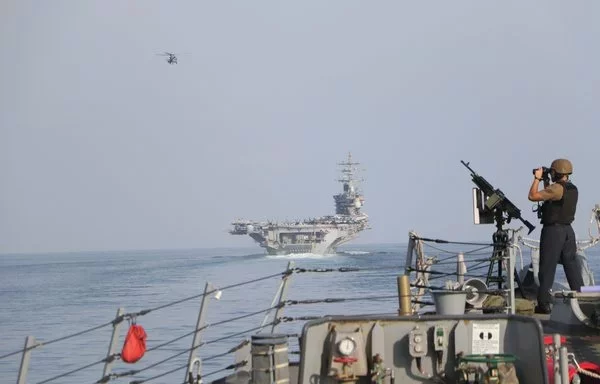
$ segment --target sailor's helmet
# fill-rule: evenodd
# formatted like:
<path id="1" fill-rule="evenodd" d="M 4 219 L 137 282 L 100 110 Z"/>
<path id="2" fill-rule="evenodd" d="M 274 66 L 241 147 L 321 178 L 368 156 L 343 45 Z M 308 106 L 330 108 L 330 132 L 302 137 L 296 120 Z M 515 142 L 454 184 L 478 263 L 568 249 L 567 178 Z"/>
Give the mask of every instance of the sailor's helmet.
<path id="1" fill-rule="evenodd" d="M 557 159 L 552 162 L 550 168 L 554 170 L 556 173 L 561 174 L 572 174 L 573 170 L 573 168 L 572 164 L 569 160 L 560 158 L 562 159 Z"/>

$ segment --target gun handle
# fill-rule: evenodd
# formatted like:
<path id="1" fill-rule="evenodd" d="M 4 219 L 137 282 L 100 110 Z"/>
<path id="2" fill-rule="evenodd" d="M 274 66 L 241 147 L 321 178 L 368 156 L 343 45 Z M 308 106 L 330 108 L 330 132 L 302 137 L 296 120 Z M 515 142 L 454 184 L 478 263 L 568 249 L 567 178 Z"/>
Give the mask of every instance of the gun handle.
<path id="1" fill-rule="evenodd" d="M 523 220 L 524 224 L 526 225 L 529 230 L 528 235 L 535 229 L 535 226 L 530 223 L 529 221 L 525 220 Z"/>

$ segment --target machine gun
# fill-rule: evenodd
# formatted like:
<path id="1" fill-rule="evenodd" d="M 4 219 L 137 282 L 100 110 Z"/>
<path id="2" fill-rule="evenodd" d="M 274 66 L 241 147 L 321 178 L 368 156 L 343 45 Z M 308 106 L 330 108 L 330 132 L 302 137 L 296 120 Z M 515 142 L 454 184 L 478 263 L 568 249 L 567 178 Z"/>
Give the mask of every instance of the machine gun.
<path id="1" fill-rule="evenodd" d="M 504 194 L 500 189 L 496 189 L 483 177 L 479 175 L 465 162 L 461 160 L 461 162 L 471 173 L 472 180 L 477 187 L 473 190 L 474 213 L 474 220 L 476 224 L 485 223 L 493 223 L 495 219 L 498 230 L 501 230 L 504 222 L 510 223 L 511 219 L 515 218 L 520 220 L 528 229 L 530 234 L 536 227 L 521 216 L 521 212 Z"/>

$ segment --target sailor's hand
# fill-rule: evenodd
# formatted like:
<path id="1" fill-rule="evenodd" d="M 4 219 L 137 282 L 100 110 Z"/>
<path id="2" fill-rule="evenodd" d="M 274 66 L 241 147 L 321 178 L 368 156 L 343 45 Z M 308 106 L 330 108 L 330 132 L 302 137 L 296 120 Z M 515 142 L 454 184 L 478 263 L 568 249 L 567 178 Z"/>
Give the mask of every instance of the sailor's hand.
<path id="1" fill-rule="evenodd" d="M 543 172 L 543 168 L 541 167 L 539 168 L 537 168 L 534 173 L 534 177 L 537 179 L 542 179 Z"/>

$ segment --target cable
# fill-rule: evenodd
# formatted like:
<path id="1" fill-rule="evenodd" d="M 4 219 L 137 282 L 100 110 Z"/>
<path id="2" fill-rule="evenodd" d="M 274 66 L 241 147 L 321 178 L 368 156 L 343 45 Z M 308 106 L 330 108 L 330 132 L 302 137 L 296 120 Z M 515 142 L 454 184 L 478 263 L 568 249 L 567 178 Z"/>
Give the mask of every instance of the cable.
<path id="1" fill-rule="evenodd" d="M 430 244 L 424 244 L 426 247 L 431 248 L 443 253 L 444 254 L 450 254 L 449 258 L 456 257 L 457 251 L 453 250 L 448 250 L 434 246 Z M 484 245 L 484 246 L 466 251 L 461 251 L 460 253 L 464 255 L 477 255 L 476 251 L 477 252 L 488 248 L 493 247 L 493 245 Z M 479 253 L 479 255 L 485 254 L 483 253 Z"/>
<path id="2" fill-rule="evenodd" d="M 484 289 L 479 290 L 478 288 L 477 293 L 484 293 L 492 295 L 503 295 L 506 291 L 507 293 L 508 289 L 490 289 L 482 290 Z M 441 290 L 448 290 L 447 288 L 443 287 L 434 286 L 430 286 L 415 284 L 410 284 L 411 287 L 428 289 L 432 291 Z"/>
<path id="3" fill-rule="evenodd" d="M 308 316 L 292 317 L 284 316 L 277 319 L 279 322 L 283 322 L 302 321 L 313 320 L 322 318 L 322 316 Z"/>
<path id="4" fill-rule="evenodd" d="M 309 304 L 324 303 L 329 303 L 349 301 L 374 300 L 372 301 L 383 300 L 387 300 L 392 298 L 397 299 L 397 294 L 392 296 L 371 296 L 367 297 L 345 298 L 335 298 L 317 299 L 295 300 L 289 300 L 285 301 L 285 305 Z"/>
<path id="5" fill-rule="evenodd" d="M 442 277 L 444 277 L 456 275 L 456 272 L 448 272 L 434 271 L 420 270 L 410 267 L 409 270 L 412 271 L 426 273 L 437 275 L 440 275 L 429 279 L 431 280 L 435 278 Z M 462 275 L 465 277 L 469 277 L 476 278 L 481 277 L 480 275 L 466 274 Z"/>
<path id="6" fill-rule="evenodd" d="M 203 346 L 234 337 L 251 332 L 265 327 L 261 326 L 246 330 L 226 336 L 205 342 L 201 342 L 198 346 L 192 347 L 159 361 L 141 369 L 127 372 L 123 374 L 119 374 L 117 377 L 127 376 L 141 373 L 162 364 L 186 353 L 199 348 Z M 273 325 L 276 322 L 270 322 L 272 323 L 265 324 L 265 326 Z"/>
<path id="7" fill-rule="evenodd" d="M 209 361 L 217 358 L 225 356 L 232 353 L 231 349 L 227 351 L 219 354 L 215 355 L 202 359 L 203 362 Z"/>
<path id="8" fill-rule="evenodd" d="M 205 377 L 213 375 L 224 371 L 238 368 L 243 366 L 249 363 L 245 360 L 241 361 L 242 362 L 232 364 L 226 367 L 213 371 L 210 372 L 201 376 L 201 377 Z M 188 383 L 184 383 L 182 384 L 186 384 Z"/>
<path id="9" fill-rule="evenodd" d="M 277 319 L 281 323 L 286 323 L 296 321 L 307 321 L 312 320 L 321 319 L 326 315 L 322 315 L 318 316 L 306 316 L 292 317 L 284 316 Z M 361 316 L 376 315 L 397 315 L 397 313 L 361 313 L 360 317 Z M 292 334 L 286 336 L 290 337 L 297 337 L 300 335 L 296 335 Z"/>
<path id="10" fill-rule="evenodd" d="M 293 271 L 297 273 L 315 272 L 319 273 L 330 272 L 353 272 L 360 271 L 360 269 L 355 267 L 342 267 L 338 268 L 315 268 L 311 269 L 303 268 L 294 268 Z"/>
<path id="11" fill-rule="evenodd" d="M 94 362 L 73 370 L 58 375 L 42 381 L 37 383 L 38 384 L 42 384 L 50 382 L 55 380 L 72 374 L 86 369 L 101 363 L 105 362 L 109 359 L 113 358 L 118 355 L 110 355 L 112 356 L 103 359 L 99 361 Z"/>
<path id="12" fill-rule="evenodd" d="M 163 377 L 181 370 L 186 367 L 187 367 L 187 364 L 185 364 L 168 371 L 162 373 L 158 375 L 151 377 L 147 379 L 130 381 L 130 384 L 140 384 L 159 378 Z"/>
<path id="13" fill-rule="evenodd" d="M 40 342 L 32 346 L 16 351 L 0 356 L 0 360 L 5 358 L 37 348 L 46 345 L 48 345 L 84 334 L 100 329 L 109 325 L 111 325 L 117 321 L 117 319 L 85 330 L 45 342 Z M 120 318 L 119 322 L 122 320 Z"/>
<path id="14" fill-rule="evenodd" d="M 393 266 L 388 266 L 372 267 L 360 268 L 356 268 L 357 271 L 367 271 L 384 270 L 403 269 L 404 269 L 404 266 L 396 265 L 391 265 Z"/>
<path id="15" fill-rule="evenodd" d="M 267 312 L 280 307 L 280 304 L 272 307 L 258 311 L 243 315 L 224 320 L 214 323 L 210 324 L 206 324 L 194 330 L 176 338 L 158 345 L 151 348 L 147 349 L 147 353 L 148 352 L 155 350 L 167 345 L 171 344 L 184 338 L 207 328 L 211 326 L 215 326 L 242 319 L 257 315 L 262 313 Z"/>
<path id="16" fill-rule="evenodd" d="M 254 328 L 243 331 L 226 336 L 220 338 L 205 342 L 204 345 L 212 344 L 213 343 L 242 335 L 246 333 L 252 332 L 258 330 L 259 330 L 268 326 L 273 325 L 277 323 L 276 321 L 271 321 L 273 322 L 268 323 L 263 326 L 254 327 Z"/>
<path id="17" fill-rule="evenodd" d="M 85 334 L 105 327 L 109 325 L 113 325 L 119 323 L 124 319 L 129 318 L 134 318 L 138 316 L 142 316 L 151 312 L 166 308 L 187 301 L 207 295 L 208 295 L 220 290 L 224 290 L 241 286 L 283 275 L 287 275 L 292 272 L 286 271 L 254 279 L 222 287 L 218 289 L 216 288 L 207 292 L 165 304 L 157 307 L 136 312 L 122 315 L 111 321 L 85 330 L 45 342 L 40 342 L 30 347 L 22 349 L 0 356 L 0 360 L 5 358 L 31 350 L 42 346 L 47 345 Z"/>
<path id="18" fill-rule="evenodd" d="M 459 261 L 455 260 L 453 261 L 435 262 L 434 261 L 433 265 L 454 265 Z M 479 259 L 469 260 L 469 262 L 478 262 L 476 263 L 483 262 L 488 262 L 492 260 L 489 258 L 485 258 L 487 259 Z"/>
<path id="19" fill-rule="evenodd" d="M 493 244 L 486 243 L 468 242 L 462 242 L 450 241 L 438 239 L 425 238 L 414 235 L 411 236 L 411 238 L 417 240 L 421 240 L 425 242 L 430 242 L 448 244 L 468 245 L 472 245 L 483 246 L 483 245 L 492 246 Z"/>
<path id="20" fill-rule="evenodd" d="M 427 306 L 432 306 L 436 304 L 433 302 L 427 301 L 423 301 L 415 299 L 411 299 L 411 303 L 413 303 L 422 305 Z"/>
<path id="21" fill-rule="evenodd" d="M 426 273 L 431 273 L 436 275 L 438 276 L 433 276 L 428 278 L 429 281 L 446 277 L 451 276 L 457 276 L 457 272 L 450 272 L 446 273 L 437 271 L 430 271 Z M 491 260 L 485 260 L 487 261 L 482 261 L 477 263 L 474 265 L 468 267 L 468 269 L 472 271 L 475 270 L 480 270 L 485 268 L 489 268 L 489 264 L 485 264 L 483 263 L 487 263 Z M 465 274 L 462 276 L 466 277 L 479 278 L 483 276 L 470 274 Z"/>
<path id="22" fill-rule="evenodd" d="M 215 288 L 205 293 L 200 294 L 192 296 L 176 301 L 159 306 L 142 312 L 148 313 L 148 312 L 155 311 L 169 307 L 186 301 L 201 297 L 205 295 L 209 295 L 220 290 L 221 291 L 257 282 L 275 277 L 290 274 L 286 271 L 246 281 L 239 283 L 233 284 L 219 288 Z"/>
<path id="23" fill-rule="evenodd" d="M 463 252 L 465 255 L 468 254 L 474 254 L 474 252 L 480 251 L 494 246 L 492 245 L 486 245 L 479 248 L 474 249 L 469 251 Z"/>

